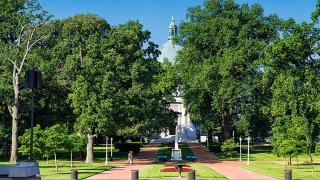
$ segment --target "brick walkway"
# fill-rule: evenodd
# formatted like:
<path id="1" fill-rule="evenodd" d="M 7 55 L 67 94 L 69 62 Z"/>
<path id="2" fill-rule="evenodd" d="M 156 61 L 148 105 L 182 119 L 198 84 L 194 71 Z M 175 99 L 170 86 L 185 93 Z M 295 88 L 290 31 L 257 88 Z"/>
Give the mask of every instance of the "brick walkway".
<path id="1" fill-rule="evenodd" d="M 89 180 L 127 180 L 131 179 L 131 170 L 141 170 L 154 161 L 154 157 L 159 148 L 159 144 L 150 144 L 144 146 L 141 151 L 137 156 L 133 158 L 133 164 L 131 165 L 127 164 L 127 161 L 114 161 L 109 164 L 116 165 L 119 167 L 94 175 L 86 179 Z"/>
<path id="2" fill-rule="evenodd" d="M 220 161 L 205 147 L 198 143 L 190 143 L 189 146 L 192 150 L 195 155 L 200 157 L 198 161 L 211 168 L 231 180 L 272 180 L 275 178 L 270 177 L 260 174 L 244 169 L 243 169 L 238 166 L 246 164 L 244 162 L 236 161 Z"/>

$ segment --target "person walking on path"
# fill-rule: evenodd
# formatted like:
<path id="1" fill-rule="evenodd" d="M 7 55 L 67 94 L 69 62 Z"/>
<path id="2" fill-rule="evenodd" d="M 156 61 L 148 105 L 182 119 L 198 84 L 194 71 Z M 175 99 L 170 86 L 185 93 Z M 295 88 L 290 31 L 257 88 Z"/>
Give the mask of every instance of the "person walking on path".
<path id="1" fill-rule="evenodd" d="M 128 163 L 131 165 L 133 162 L 133 151 L 129 151 L 128 156 Z"/>
<path id="2" fill-rule="evenodd" d="M 114 161 L 110 162 L 110 165 L 113 165 L 117 167 L 111 169 L 92 176 L 85 179 L 88 180 L 107 180 L 105 179 L 112 180 L 127 180 L 131 178 L 131 170 L 142 170 L 147 166 L 153 163 L 154 161 L 154 155 L 155 157 L 157 151 L 159 150 L 160 144 L 147 144 L 149 145 L 144 145 L 144 146 L 141 150 L 135 157 L 135 163 L 131 165 L 128 164 L 128 160 L 127 159 L 116 161 Z"/>

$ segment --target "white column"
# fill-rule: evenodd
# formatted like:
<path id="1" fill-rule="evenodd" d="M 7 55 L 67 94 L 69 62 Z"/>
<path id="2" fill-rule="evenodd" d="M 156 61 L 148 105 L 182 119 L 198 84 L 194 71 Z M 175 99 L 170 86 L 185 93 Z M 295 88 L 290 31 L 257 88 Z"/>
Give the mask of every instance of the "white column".
<path id="1" fill-rule="evenodd" d="M 249 149 L 250 143 L 250 138 L 249 136 L 247 140 L 248 142 L 248 154 L 247 161 L 247 165 L 250 165 L 250 159 L 249 155 L 250 155 Z"/>
<path id="2" fill-rule="evenodd" d="M 242 161 L 242 149 L 241 148 L 242 138 L 241 137 L 239 138 L 240 144 L 240 161 Z"/>
<path id="3" fill-rule="evenodd" d="M 113 158 L 113 152 L 112 152 L 113 148 L 112 148 L 112 145 L 113 145 L 113 138 L 111 137 L 110 141 L 111 140 L 111 159 Z M 112 161 L 112 160 L 111 161 Z"/>
<path id="4" fill-rule="evenodd" d="M 108 165 L 108 151 L 107 153 L 108 149 L 108 137 L 106 137 L 106 158 L 105 165 Z"/>

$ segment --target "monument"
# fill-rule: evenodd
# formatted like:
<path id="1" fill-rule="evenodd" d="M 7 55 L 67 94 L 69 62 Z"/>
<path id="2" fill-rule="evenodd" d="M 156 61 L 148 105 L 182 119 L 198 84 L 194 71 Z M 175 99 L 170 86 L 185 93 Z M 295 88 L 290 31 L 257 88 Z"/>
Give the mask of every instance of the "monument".
<path id="1" fill-rule="evenodd" d="M 196 126 L 191 122 L 189 113 L 187 111 L 185 105 L 183 101 L 182 93 L 179 89 L 174 94 L 174 101 L 170 102 L 170 109 L 177 114 L 177 122 L 176 126 L 172 127 L 170 131 L 161 133 L 160 137 L 164 139 L 166 138 L 170 141 L 176 140 L 187 142 L 196 140 L 198 132 L 200 128 Z M 167 41 L 163 46 L 161 50 L 161 54 L 157 60 L 162 63 L 166 58 L 170 63 L 175 63 L 175 58 L 177 54 L 182 48 L 180 45 L 174 44 L 172 38 L 177 35 L 177 31 L 178 29 L 175 22 L 173 16 L 169 26 L 168 37 Z M 178 132 L 173 134 L 176 130 Z"/>
<path id="2" fill-rule="evenodd" d="M 180 161 L 182 160 L 182 156 L 181 149 L 179 149 L 178 144 L 178 135 L 177 126 L 176 128 L 175 143 L 173 150 L 172 148 L 171 160 L 174 161 Z"/>

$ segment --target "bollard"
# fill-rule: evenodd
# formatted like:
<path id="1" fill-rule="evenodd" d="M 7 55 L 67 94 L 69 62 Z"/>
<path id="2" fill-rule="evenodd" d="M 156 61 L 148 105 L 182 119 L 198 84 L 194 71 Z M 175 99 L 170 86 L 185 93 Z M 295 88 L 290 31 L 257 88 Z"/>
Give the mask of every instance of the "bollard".
<path id="1" fill-rule="evenodd" d="M 131 180 L 138 180 L 139 178 L 139 170 L 131 170 Z"/>
<path id="2" fill-rule="evenodd" d="M 188 172 L 188 180 L 195 180 L 195 176 L 196 178 L 195 174 L 195 170 L 192 170 Z"/>
<path id="3" fill-rule="evenodd" d="M 285 170 L 285 180 L 292 180 L 292 170 Z"/>
<path id="4" fill-rule="evenodd" d="M 76 169 L 72 169 L 71 172 L 71 180 L 78 180 L 78 171 Z"/>

